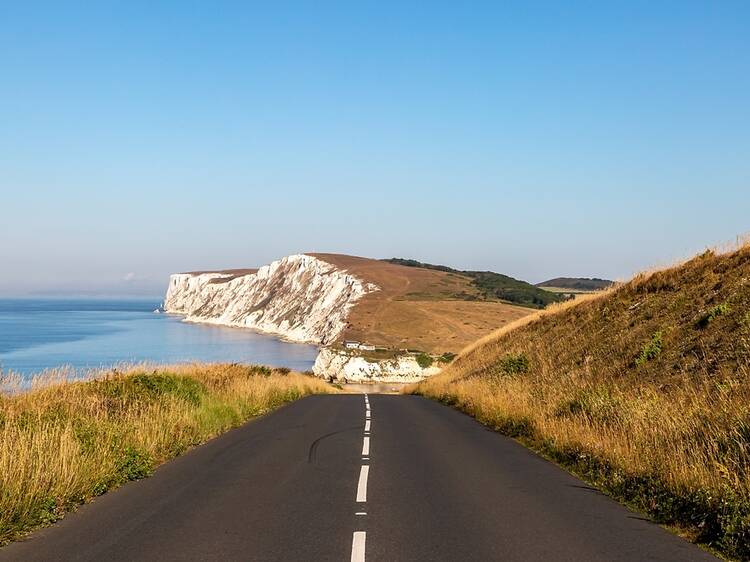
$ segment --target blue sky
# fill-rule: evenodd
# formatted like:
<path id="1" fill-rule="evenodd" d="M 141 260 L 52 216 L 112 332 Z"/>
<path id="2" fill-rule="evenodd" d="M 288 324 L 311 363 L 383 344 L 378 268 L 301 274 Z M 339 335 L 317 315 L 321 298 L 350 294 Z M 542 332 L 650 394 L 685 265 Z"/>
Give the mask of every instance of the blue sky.
<path id="1" fill-rule="evenodd" d="M 464 268 L 491 269 L 532 281 L 560 275 L 626 277 L 643 268 L 666 263 L 750 231 L 750 4 L 744 1 L 668 2 L 380 2 L 364 3 L 130 2 L 1 4 L 0 13 L 0 294 L 60 291 L 160 294 L 172 271 L 258 265 L 292 252 L 329 251 L 377 257 L 405 256 Z"/>

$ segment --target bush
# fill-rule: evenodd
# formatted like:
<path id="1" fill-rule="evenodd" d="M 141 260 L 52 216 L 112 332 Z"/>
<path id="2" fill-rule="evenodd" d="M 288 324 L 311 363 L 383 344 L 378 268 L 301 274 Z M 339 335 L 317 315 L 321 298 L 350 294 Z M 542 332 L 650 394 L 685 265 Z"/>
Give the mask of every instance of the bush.
<path id="1" fill-rule="evenodd" d="M 194 405 L 199 404 L 206 391 L 205 387 L 198 381 L 193 378 L 171 374 L 158 374 L 154 372 L 149 374 L 141 373 L 125 377 L 100 380 L 91 382 L 94 391 L 121 405 L 137 401 L 154 402 L 165 396 L 172 396 Z"/>
<path id="2" fill-rule="evenodd" d="M 522 353 L 517 354 L 508 354 L 502 357 L 496 365 L 495 373 L 511 376 L 525 373 L 529 371 L 530 365 L 529 359 Z"/>
<path id="3" fill-rule="evenodd" d="M 141 479 L 150 475 L 153 470 L 154 463 L 151 457 L 145 452 L 133 447 L 126 447 L 117 462 L 116 472 L 117 478 L 123 481 L 128 481 Z"/>
<path id="4" fill-rule="evenodd" d="M 704 328 L 706 327 L 717 318 L 730 312 L 732 307 L 727 303 L 722 303 L 717 305 L 712 308 L 699 318 L 696 324 L 698 328 Z"/>
<path id="5" fill-rule="evenodd" d="M 451 352 L 444 352 L 438 359 L 438 361 L 442 363 L 447 364 L 451 363 L 456 356 L 456 354 Z"/>
<path id="6" fill-rule="evenodd" d="M 419 366 L 423 369 L 429 368 L 433 363 L 433 358 L 429 355 L 425 353 L 419 353 L 415 358 Z"/>
<path id="7" fill-rule="evenodd" d="M 644 345 L 638 357 L 635 362 L 638 366 L 642 365 L 658 357 L 661 353 L 663 345 L 663 336 L 661 331 L 657 331 L 652 337 L 651 340 Z"/>

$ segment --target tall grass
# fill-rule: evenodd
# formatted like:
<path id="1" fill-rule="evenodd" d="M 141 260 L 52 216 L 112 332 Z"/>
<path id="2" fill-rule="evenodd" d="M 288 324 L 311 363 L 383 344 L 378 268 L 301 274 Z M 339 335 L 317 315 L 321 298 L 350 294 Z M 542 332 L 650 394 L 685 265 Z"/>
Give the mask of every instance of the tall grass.
<path id="1" fill-rule="evenodd" d="M 19 393 L 18 380 L 5 379 L 0 397 L 0 545 L 5 543 L 40 525 L 52 522 L 74 507 L 127 481 L 146 477 L 160 464 L 230 428 L 307 394 L 329 392 L 330 387 L 318 379 L 283 370 L 237 365 L 198 365 L 151 369 L 138 367 L 100 374 L 94 381 L 65 382 L 65 373 L 52 373 L 35 381 L 32 390 Z"/>
<path id="2" fill-rule="evenodd" d="M 466 350 L 441 374 L 415 386 L 410 391 L 441 400 L 472 415 L 484 423 L 527 444 L 658 521 L 678 527 L 686 536 L 735 558 L 750 560 L 750 247 L 744 246 L 724 256 L 708 252 L 678 267 L 641 276 L 609 292 L 524 321 L 514 329 L 506 329 Z"/>

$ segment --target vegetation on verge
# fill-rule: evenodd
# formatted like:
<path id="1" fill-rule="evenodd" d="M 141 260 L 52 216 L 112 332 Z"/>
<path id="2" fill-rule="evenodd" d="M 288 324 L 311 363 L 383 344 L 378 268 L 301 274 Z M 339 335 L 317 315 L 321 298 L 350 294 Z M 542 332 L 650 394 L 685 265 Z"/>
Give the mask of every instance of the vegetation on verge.
<path id="1" fill-rule="evenodd" d="M 236 365 L 198 365 L 148 369 L 134 367 L 124 372 L 107 372 L 93 380 L 39 385 L 27 392 L 6 392 L 0 395 L 0 546 L 39 526 L 53 522 L 78 505 L 125 482 L 147 476 L 160 464 L 226 430 L 307 394 L 330 392 L 330 387 L 320 380 L 281 369 Z"/>
<path id="2" fill-rule="evenodd" d="M 721 256 L 709 251 L 678 267 L 639 276 L 621 286 L 522 321 L 519 327 L 503 330 L 464 351 L 443 373 L 412 387 L 409 391 L 434 398 L 463 410 L 484 423 L 532 447 L 609 493 L 662 523 L 676 526 L 688 537 L 736 559 L 750 559 L 750 245 Z"/>
<path id="3" fill-rule="evenodd" d="M 489 271 L 461 271 L 446 266 L 429 264 L 410 259 L 392 258 L 383 261 L 393 264 L 411 267 L 430 269 L 469 278 L 474 289 L 472 293 L 456 293 L 453 298 L 468 300 L 498 300 L 533 308 L 543 308 L 550 304 L 564 301 L 567 297 L 547 291 L 523 281 L 515 279 L 509 276 Z"/>

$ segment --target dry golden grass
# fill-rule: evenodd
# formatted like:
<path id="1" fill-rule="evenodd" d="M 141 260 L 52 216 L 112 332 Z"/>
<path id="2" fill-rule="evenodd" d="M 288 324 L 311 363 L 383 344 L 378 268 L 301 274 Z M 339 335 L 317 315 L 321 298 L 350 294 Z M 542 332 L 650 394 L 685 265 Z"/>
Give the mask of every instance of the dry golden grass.
<path id="1" fill-rule="evenodd" d="M 35 388 L 26 392 L 10 392 L 19 379 L 4 381 L 4 393 L 0 395 L 0 545 L 38 526 L 54 521 L 76 506 L 124 482 L 146 476 L 157 466 L 189 448 L 247 420 L 307 394 L 330 392 L 332 388 L 318 379 L 284 370 L 234 365 L 197 365 L 156 368 L 134 367 L 124 371 L 103 373 L 94 380 L 85 382 L 64 382 L 66 373 L 51 373 L 35 381 Z"/>
<path id="2" fill-rule="evenodd" d="M 625 285 L 524 318 L 466 349 L 443 373 L 410 389 L 459 407 L 487 424 L 534 447 L 624 501 L 666 523 L 680 526 L 689 536 L 735 558 L 750 559 L 750 246 L 743 246 L 725 255 L 707 252 L 677 267 L 640 275 Z"/>
<path id="3" fill-rule="evenodd" d="M 372 259 L 334 254 L 311 254 L 338 267 L 346 269 L 360 278 L 379 286 L 381 290 L 368 294 L 356 304 L 350 313 L 347 327 L 339 339 L 364 341 L 380 346 L 398 349 L 404 348 L 417 349 L 433 353 L 454 352 L 483 336 L 519 318 L 532 314 L 533 309 L 496 302 L 457 300 L 455 294 L 479 295 L 468 278 L 439 271 L 398 265 Z"/>

